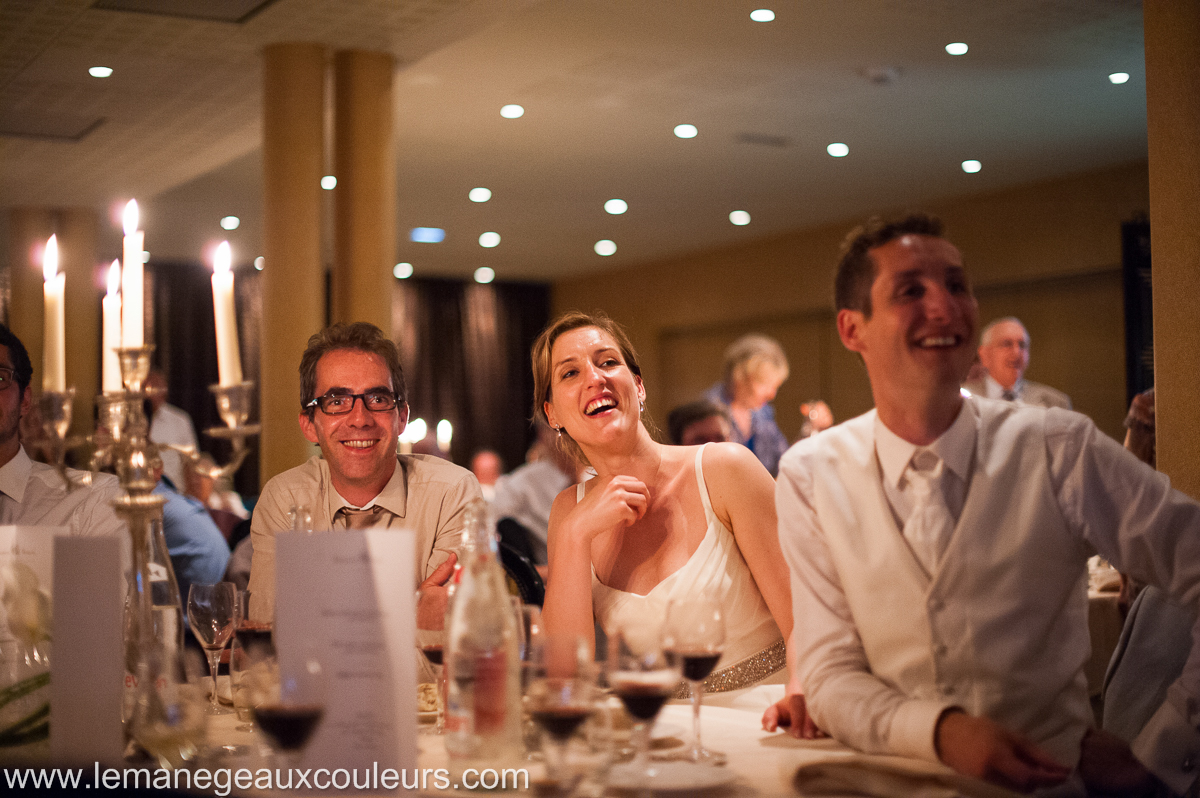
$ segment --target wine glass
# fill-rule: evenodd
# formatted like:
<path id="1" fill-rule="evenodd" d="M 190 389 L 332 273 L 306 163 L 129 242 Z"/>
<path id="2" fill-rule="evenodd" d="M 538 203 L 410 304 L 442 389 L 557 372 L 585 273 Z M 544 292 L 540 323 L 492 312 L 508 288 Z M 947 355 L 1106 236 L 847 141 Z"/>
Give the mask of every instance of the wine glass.
<path id="1" fill-rule="evenodd" d="M 212 715 L 230 714 L 231 710 L 220 707 L 218 700 L 217 675 L 221 651 L 233 633 L 235 621 L 235 585 L 229 581 L 216 584 L 192 584 L 189 590 L 187 605 L 187 614 L 190 627 L 207 656 L 212 678 L 212 694 L 207 714 Z"/>
<path id="2" fill-rule="evenodd" d="M 252 711 L 255 724 L 266 736 L 277 758 L 276 766 L 280 768 L 298 766 L 303 751 L 319 725 L 324 713 L 327 689 L 327 676 L 319 658 L 315 654 L 307 653 L 301 658 L 297 670 L 280 673 L 279 678 L 268 686 L 268 693 L 261 702 L 254 705 Z"/>
<path id="3" fill-rule="evenodd" d="M 437 687 L 437 715 L 436 724 L 431 731 L 426 727 L 422 728 L 421 733 L 428 734 L 442 734 L 444 730 L 444 711 L 446 696 L 446 686 L 443 666 L 446 637 L 445 622 L 445 589 L 429 590 L 418 590 L 416 594 L 416 641 L 418 647 L 433 670 Z"/>
<path id="4" fill-rule="evenodd" d="M 636 623 L 626 623 L 610 632 L 607 665 L 608 682 L 611 689 L 621 700 L 634 722 L 632 731 L 635 753 L 633 761 L 625 767 L 644 783 L 658 775 L 658 771 L 650 765 L 649 757 L 650 729 L 661 708 L 672 695 L 680 680 L 679 670 L 671 664 L 662 649 L 660 630 Z"/>
<path id="5" fill-rule="evenodd" d="M 725 624 L 720 604 L 709 596 L 683 600 L 673 600 L 668 604 L 663 632 L 663 648 L 690 685 L 693 711 L 693 741 L 690 749 L 682 757 L 693 762 L 718 765 L 726 762 L 725 754 L 705 749 L 701 744 L 700 711 L 704 690 L 704 681 L 713 670 L 721 656 L 725 639 Z"/>
<path id="6" fill-rule="evenodd" d="M 589 644 L 581 636 L 565 634 L 556 635 L 542 633 L 534 673 L 528 688 L 528 705 L 532 719 L 543 731 L 542 740 L 548 780 L 567 792 L 574 787 L 567 768 L 566 751 L 568 742 L 574 733 L 591 715 L 595 696 Z"/>

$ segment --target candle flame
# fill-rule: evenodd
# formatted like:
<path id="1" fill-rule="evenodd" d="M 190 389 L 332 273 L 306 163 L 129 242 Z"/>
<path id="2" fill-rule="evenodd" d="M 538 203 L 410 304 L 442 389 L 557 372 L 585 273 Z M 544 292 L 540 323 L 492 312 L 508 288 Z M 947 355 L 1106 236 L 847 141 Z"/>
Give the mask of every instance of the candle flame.
<path id="1" fill-rule="evenodd" d="M 45 250 L 43 260 L 43 275 L 46 282 L 54 279 L 58 269 L 58 248 L 56 235 L 52 235 L 48 240 Z"/>
<path id="2" fill-rule="evenodd" d="M 107 295 L 112 296 L 116 296 L 120 286 L 121 278 L 121 268 L 119 259 L 114 259 L 109 270 L 107 280 Z"/>
<path id="3" fill-rule="evenodd" d="M 223 274 L 229 272 L 231 268 L 231 249 L 228 241 L 223 241 L 216 249 L 214 257 L 214 272 L 218 274 Z"/>
<path id="4" fill-rule="evenodd" d="M 124 234 L 127 236 L 134 234 L 138 229 L 139 215 L 138 206 L 136 200 L 132 199 L 126 205 L 123 215 L 123 224 Z"/>

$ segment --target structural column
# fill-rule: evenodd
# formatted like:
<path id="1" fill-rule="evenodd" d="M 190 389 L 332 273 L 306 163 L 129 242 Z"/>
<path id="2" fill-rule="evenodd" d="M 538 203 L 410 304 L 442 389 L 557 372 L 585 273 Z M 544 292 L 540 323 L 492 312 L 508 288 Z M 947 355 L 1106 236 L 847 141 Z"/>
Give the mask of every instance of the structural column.
<path id="1" fill-rule="evenodd" d="M 61 268 L 65 274 L 66 372 L 68 385 L 76 389 L 71 430 L 76 434 L 89 434 L 92 430 L 94 400 L 100 389 L 101 321 L 101 301 L 107 268 L 96 263 L 99 220 L 96 210 L 88 207 L 65 208 L 59 215 L 58 236 Z"/>
<path id="2" fill-rule="evenodd" d="M 1200 395 L 1200 326 L 1196 322 L 1196 298 L 1200 289 L 1200 171 L 1200 4 L 1192 0 L 1145 0 L 1144 21 L 1148 123 L 1156 401 L 1157 467 L 1170 476 L 1175 487 L 1200 499 L 1200 416 L 1195 411 L 1195 398 Z"/>
<path id="3" fill-rule="evenodd" d="M 333 283 L 333 313 L 335 321 L 369 321 L 391 335 L 391 270 L 395 247 L 395 160 L 392 139 L 392 84 L 393 58 L 389 53 L 342 51 L 335 55 L 335 135 L 334 150 L 335 172 L 338 182 L 335 191 L 335 263 Z"/>
<path id="4" fill-rule="evenodd" d="M 40 394 L 43 339 L 43 287 L 42 256 L 48 238 L 56 232 L 54 211 L 48 208 L 20 207 L 9 210 L 9 224 L 10 304 L 8 308 L 8 326 L 26 347 L 34 367 L 34 377 L 31 384 L 35 394 Z"/>
<path id="5" fill-rule="evenodd" d="M 324 272 L 320 257 L 320 181 L 323 170 L 323 137 L 326 51 L 320 44 L 280 43 L 264 48 L 263 129 L 264 268 L 262 277 L 263 305 L 260 386 L 262 424 L 260 477 L 263 481 L 306 460 L 311 450 L 298 429 L 297 417 L 300 407 L 298 366 L 308 338 L 324 326 Z"/>

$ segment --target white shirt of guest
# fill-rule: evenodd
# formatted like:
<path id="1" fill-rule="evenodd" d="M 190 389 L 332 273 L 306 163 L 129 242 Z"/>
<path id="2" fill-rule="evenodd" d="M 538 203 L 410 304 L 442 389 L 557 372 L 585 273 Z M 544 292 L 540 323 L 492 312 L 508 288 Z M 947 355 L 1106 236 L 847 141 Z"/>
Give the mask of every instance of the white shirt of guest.
<path id="1" fill-rule="evenodd" d="M 1086 631 L 1085 557 L 1097 552 L 1123 571 L 1164 588 L 1184 604 L 1200 606 L 1200 504 L 1170 487 L 1169 478 L 1138 461 L 1081 414 L 1055 409 L 1046 410 L 970 397 L 951 430 L 969 418 L 975 475 L 966 482 L 996 485 L 997 495 L 965 496 L 963 513 L 979 519 L 981 510 L 1004 514 L 995 501 L 1036 494 L 1049 500 L 1049 528 L 1057 530 L 1047 542 L 1058 554 L 1039 556 L 1037 546 L 1022 550 L 1028 579 L 1005 577 L 1005 596 L 979 586 L 979 592 L 953 592 L 956 585 L 972 585 L 972 575 L 997 563 L 970 560 L 981 555 L 963 544 L 979 544 L 996 553 L 1013 534 L 1020 539 L 1029 532 L 1007 527 L 998 539 L 987 522 L 968 531 L 959 526 L 942 569 L 951 568 L 929 583 L 927 603 L 905 610 L 910 616 L 941 620 L 935 609 L 965 618 L 992 617 L 1012 604 L 1045 614 L 1042 619 L 1012 618 L 1003 635 L 983 642 L 998 660 L 1012 661 L 1005 672 L 1029 692 L 1023 699 L 1000 695 L 991 700 L 1007 714 L 1034 713 L 1074 681 L 1082 692 L 1067 723 L 1087 726 L 1086 680 L 1080 677 L 1090 648 Z M 876 499 L 890 504 L 897 521 L 905 512 L 900 479 L 905 453 L 893 451 L 886 435 L 879 439 L 873 412 L 792 447 L 782 460 L 776 495 L 781 545 L 791 570 L 798 671 L 818 723 L 829 717 L 834 735 L 870 752 L 895 753 L 937 761 L 932 734 L 942 710 L 960 703 L 930 685 L 905 692 L 873 671 L 861 632 L 887 635 L 888 617 L 855 617 L 851 605 L 873 607 L 881 587 L 891 586 L 903 565 L 868 547 L 849 555 L 838 525 L 856 517 L 887 517 L 887 509 L 870 510 Z M 1179 793 L 1195 781 L 1200 744 L 1200 646 L 1195 646 L 1181 678 L 1132 747 L 1141 761 Z M 963 645 L 961 639 L 945 638 L 923 620 L 911 631 L 907 649 L 886 651 L 892 662 L 908 662 L 917 675 L 930 668 L 942 680 L 940 657 Z M 1022 669 L 1019 660 L 1033 626 L 1073 630 L 1055 640 L 1050 663 Z M 1004 463 L 1037 464 L 1041 485 L 998 484 L 987 470 Z M 1055 601 L 1029 592 L 1034 575 L 1048 586 L 1062 574 Z M 945 435 L 934 446 L 945 453 L 951 471 L 967 443 L 944 449 Z M 1017 437 L 1003 432 L 1003 414 L 1020 414 Z M 1049 729 L 1058 738 L 1060 759 L 1068 756 L 1070 733 Z M 860 534 L 880 542 L 897 531 L 880 527 Z M 977 662 L 978 674 L 995 681 L 994 662 Z M 970 692 L 973 676 L 961 669 L 950 675 Z M 971 661 L 970 652 L 960 651 L 954 664 L 962 667 Z M 1053 717 L 1033 715 L 1031 723 L 1055 723 Z M 1054 618 L 1070 618 L 1067 627 L 1054 627 Z M 984 410 L 991 422 L 976 426 Z M 1042 452 L 1027 448 L 1033 440 Z M 1200 622 L 1192 634 L 1200 640 Z"/>
<path id="2" fill-rule="evenodd" d="M 115 476 L 107 474 L 95 474 L 91 488 L 77 485 L 68 491 L 60 474 L 50 465 L 32 461 L 22 446 L 13 458 L 0 469 L 0 524 L 69 527 L 71 535 L 90 536 L 115 535 L 123 541 L 128 537 L 125 523 L 115 514 L 111 502 L 117 495 L 120 486 Z M 85 473 L 69 468 L 68 473 L 77 479 Z"/>

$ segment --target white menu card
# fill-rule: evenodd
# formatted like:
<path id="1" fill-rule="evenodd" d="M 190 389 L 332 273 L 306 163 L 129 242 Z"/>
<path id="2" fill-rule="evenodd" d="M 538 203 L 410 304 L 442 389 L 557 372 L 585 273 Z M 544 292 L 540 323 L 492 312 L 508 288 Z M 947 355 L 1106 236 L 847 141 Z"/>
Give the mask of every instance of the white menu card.
<path id="1" fill-rule="evenodd" d="M 0 530 L 0 578 L 4 577 L 12 568 L 20 567 L 26 576 L 31 575 L 36 579 L 36 589 L 52 596 L 53 558 L 54 540 L 56 536 L 69 534 L 68 527 L 1 525 Z M 5 607 L 0 603 L 0 643 L 6 650 L 17 641 L 10 631 Z"/>
<path id="2" fill-rule="evenodd" d="M 303 757 L 302 767 L 340 769 L 372 773 L 372 785 L 363 792 L 392 793 L 383 787 L 382 773 L 416 768 L 416 682 L 414 586 L 414 535 L 408 530 L 372 529 L 309 534 L 290 532 L 277 534 L 275 642 L 283 675 L 299 669 L 306 656 L 318 655 L 327 677 L 325 714 Z"/>
<path id="3" fill-rule="evenodd" d="M 51 751 L 56 764 L 79 765 L 120 763 L 124 741 L 122 723 L 124 661 L 123 642 L 123 606 L 120 587 L 126 582 L 121 567 L 120 540 L 110 537 L 60 537 L 54 539 L 53 562 L 54 606 L 54 638 L 51 665 Z"/>

